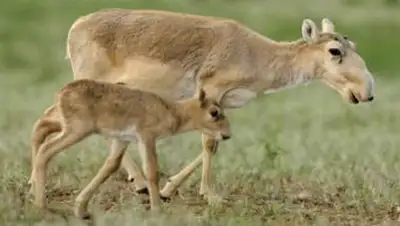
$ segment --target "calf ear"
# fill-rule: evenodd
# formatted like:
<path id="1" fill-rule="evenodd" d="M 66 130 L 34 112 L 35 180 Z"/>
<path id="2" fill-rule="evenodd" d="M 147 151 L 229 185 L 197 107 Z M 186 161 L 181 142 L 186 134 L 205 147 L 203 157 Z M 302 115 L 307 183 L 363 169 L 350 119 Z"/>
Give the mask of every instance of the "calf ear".
<path id="1" fill-rule="evenodd" d="M 257 97 L 257 93 L 255 92 L 245 88 L 236 87 L 227 90 L 223 93 L 220 96 L 220 97 L 217 102 L 224 108 L 237 108 L 241 107 L 245 105 L 251 100 Z"/>

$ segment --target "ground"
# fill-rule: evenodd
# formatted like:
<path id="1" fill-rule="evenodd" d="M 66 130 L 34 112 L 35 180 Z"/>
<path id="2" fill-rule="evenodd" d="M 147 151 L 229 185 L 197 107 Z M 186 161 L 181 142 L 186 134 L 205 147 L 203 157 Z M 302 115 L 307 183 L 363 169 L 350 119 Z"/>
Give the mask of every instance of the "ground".
<path id="1" fill-rule="evenodd" d="M 287 0 L 266 2 L 253 0 L 183 1 L 179 0 L 131 1 L 122 0 L 110 1 L 58 1 L 44 0 L 40 3 L 22 0 L 0 2 L 0 91 L 0 119 L 0 217 L 0 221 L 7 225 L 168 225 L 400 225 L 400 191 L 399 187 L 400 153 L 400 120 L 398 116 L 400 111 L 398 90 L 400 85 L 397 54 L 400 50 L 400 32 L 400 10 L 396 0 L 376 1 L 349 1 L 327 2 L 308 0 L 296 3 Z M 66 33 L 69 27 L 78 16 L 106 7 L 153 8 L 229 17 L 239 20 L 254 29 L 277 40 L 294 40 L 301 36 L 301 20 L 309 16 L 318 24 L 325 15 L 336 23 L 336 29 L 346 34 L 357 43 L 358 50 L 375 76 L 377 93 L 375 101 L 369 104 L 351 105 L 343 102 L 340 96 L 324 85 L 317 82 L 259 98 L 244 108 L 228 112 L 233 125 L 233 138 L 221 144 L 219 151 L 213 159 L 213 187 L 225 200 L 217 205 L 207 205 L 198 194 L 200 179 L 200 170 L 190 177 L 170 203 L 164 203 L 164 213 L 152 217 L 147 210 L 146 198 L 135 194 L 133 187 L 126 179 L 124 172 L 120 171 L 107 181 L 96 194 L 88 209 L 95 215 L 92 221 L 81 221 L 71 215 L 71 208 L 76 195 L 89 181 L 100 167 L 108 153 L 106 142 L 100 137 L 92 137 L 60 154 L 51 163 L 47 193 L 50 205 L 58 210 L 52 214 L 40 215 L 27 195 L 27 182 L 30 172 L 30 133 L 34 122 L 53 101 L 54 93 L 73 77 L 68 63 L 64 58 Z M 158 145 L 160 168 L 166 175 L 172 175 L 200 153 L 200 135 L 194 132 L 160 141 Z M 135 146 L 128 150 L 138 159 Z"/>

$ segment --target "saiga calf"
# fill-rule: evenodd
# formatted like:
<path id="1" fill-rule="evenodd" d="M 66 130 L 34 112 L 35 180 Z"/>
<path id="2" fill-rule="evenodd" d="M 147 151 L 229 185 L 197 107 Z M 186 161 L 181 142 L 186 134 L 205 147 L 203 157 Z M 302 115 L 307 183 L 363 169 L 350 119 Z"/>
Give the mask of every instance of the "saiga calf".
<path id="1" fill-rule="evenodd" d="M 83 218 L 88 218 L 87 207 L 90 199 L 95 191 L 119 166 L 129 142 L 137 141 L 145 171 L 147 172 L 148 187 L 150 198 L 151 209 L 156 210 L 160 209 L 160 197 L 158 184 L 157 171 L 156 140 L 162 137 L 170 136 L 189 131 L 198 130 L 217 140 L 225 140 L 231 136 L 230 125 L 228 120 L 223 111 L 223 107 L 226 101 L 236 95 L 240 96 L 247 91 L 237 88 L 228 90 L 215 99 L 209 99 L 201 88 L 195 97 L 184 101 L 174 102 L 163 99 L 153 93 L 137 90 L 114 84 L 83 79 L 74 81 L 64 86 L 56 97 L 55 104 L 46 110 L 44 115 L 35 124 L 32 135 L 32 155 L 33 169 L 31 177 L 32 186 L 30 191 L 35 195 L 34 204 L 41 208 L 45 208 L 45 194 L 46 174 L 49 161 L 57 154 L 63 150 L 77 143 L 92 134 L 100 134 L 112 138 L 111 152 L 103 166 L 92 180 L 81 192 L 76 198 L 75 211 L 76 216 Z M 56 137 L 47 137 L 55 131 L 59 131 Z"/>
<path id="2" fill-rule="evenodd" d="M 271 92 L 316 80 L 321 81 L 335 90 L 347 101 L 354 104 L 373 101 L 375 87 L 374 80 L 364 61 L 356 51 L 355 43 L 344 36 L 335 32 L 334 24 L 328 18 L 322 19 L 322 32 L 318 29 L 314 22 L 308 19 L 304 20 L 301 29 L 302 38 L 289 42 L 278 42 L 264 36 L 233 20 L 227 19 L 171 12 L 119 9 L 106 9 L 83 16 L 77 19 L 70 28 L 67 41 L 67 57 L 69 58 L 75 79 L 85 78 L 113 83 L 123 82 L 129 87 L 152 91 L 168 99 L 186 99 L 193 95 L 197 86 L 200 85 L 210 97 L 216 97 L 227 89 L 240 86 L 247 89 L 246 101 L 227 102 L 225 108 L 238 108 L 243 106 L 259 94 Z M 203 153 L 184 169 L 170 179 L 161 192 L 164 196 L 169 197 L 178 186 L 203 162 L 203 168 L 199 193 L 209 198 L 214 192 L 210 189 L 211 155 L 217 151 L 218 142 L 206 134 L 202 135 Z M 145 182 L 136 169 L 138 169 L 127 152 L 122 163 L 130 178 L 135 180 L 135 185 L 138 190 L 146 190 Z M 195 84 L 198 79 L 201 84 Z"/>

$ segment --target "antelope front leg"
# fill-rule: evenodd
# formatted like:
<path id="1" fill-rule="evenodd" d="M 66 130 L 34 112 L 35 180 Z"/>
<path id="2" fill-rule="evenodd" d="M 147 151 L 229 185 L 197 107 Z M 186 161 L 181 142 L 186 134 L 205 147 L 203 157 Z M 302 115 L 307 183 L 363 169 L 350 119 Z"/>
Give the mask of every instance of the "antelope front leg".
<path id="1" fill-rule="evenodd" d="M 111 151 L 104 164 L 95 177 L 91 181 L 80 193 L 77 197 L 75 203 L 75 207 L 74 212 L 75 216 L 84 219 L 90 218 L 90 215 L 87 210 L 89 201 L 92 196 L 99 186 L 107 180 L 113 172 L 114 173 L 118 168 L 121 164 L 122 159 L 125 152 L 128 146 L 128 142 L 117 140 L 112 140 Z"/>
<path id="2" fill-rule="evenodd" d="M 160 193 L 162 198 L 167 199 L 169 199 L 176 190 L 201 164 L 203 159 L 203 154 L 200 154 L 197 158 L 190 163 L 182 170 L 177 174 L 169 178 L 167 183 L 161 191 Z"/>
<path id="3" fill-rule="evenodd" d="M 221 198 L 212 190 L 210 186 L 211 172 L 211 160 L 213 155 L 217 152 L 218 146 L 218 142 L 209 136 L 203 133 L 202 137 L 203 153 L 202 151 L 203 157 L 202 174 L 200 187 L 199 194 L 203 196 L 210 203 L 217 201 L 219 201 Z"/>

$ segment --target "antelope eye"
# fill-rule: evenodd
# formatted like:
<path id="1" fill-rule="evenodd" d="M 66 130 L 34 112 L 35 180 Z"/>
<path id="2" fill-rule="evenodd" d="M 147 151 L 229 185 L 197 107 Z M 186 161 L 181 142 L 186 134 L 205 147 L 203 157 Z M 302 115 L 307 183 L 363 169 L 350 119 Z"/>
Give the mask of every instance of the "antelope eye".
<path id="1" fill-rule="evenodd" d="M 339 49 L 335 48 L 330 48 L 332 49 L 329 49 L 330 54 L 334 56 L 340 56 L 341 55 L 341 51 Z"/>

